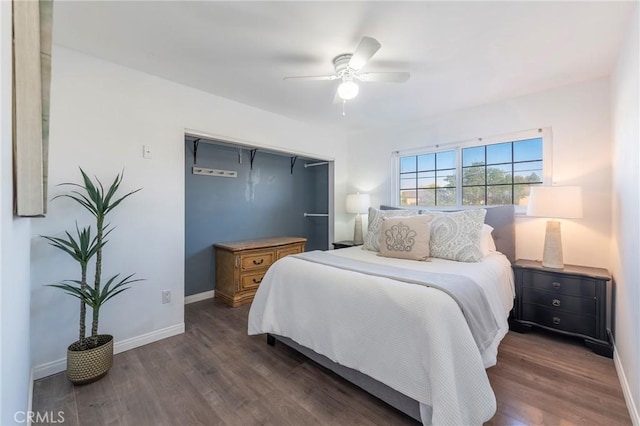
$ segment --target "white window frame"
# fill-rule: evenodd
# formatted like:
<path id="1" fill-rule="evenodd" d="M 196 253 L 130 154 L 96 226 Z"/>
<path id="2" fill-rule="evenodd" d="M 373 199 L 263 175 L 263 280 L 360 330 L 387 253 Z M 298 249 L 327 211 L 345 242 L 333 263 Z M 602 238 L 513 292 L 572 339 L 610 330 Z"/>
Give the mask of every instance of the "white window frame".
<path id="1" fill-rule="evenodd" d="M 541 137 L 543 142 L 543 151 L 542 155 L 543 165 L 543 185 L 549 185 L 552 181 L 552 127 L 541 128 L 521 131 L 495 136 L 483 137 L 456 142 L 438 144 L 403 150 L 393 151 L 391 155 L 391 198 L 393 206 L 400 207 L 400 158 L 404 157 L 450 151 L 456 151 L 456 172 L 457 192 L 456 207 L 462 207 L 462 149 L 466 148 L 496 144 L 521 140 L 532 139 Z M 526 213 L 526 207 L 515 205 L 516 214 L 522 214 Z"/>

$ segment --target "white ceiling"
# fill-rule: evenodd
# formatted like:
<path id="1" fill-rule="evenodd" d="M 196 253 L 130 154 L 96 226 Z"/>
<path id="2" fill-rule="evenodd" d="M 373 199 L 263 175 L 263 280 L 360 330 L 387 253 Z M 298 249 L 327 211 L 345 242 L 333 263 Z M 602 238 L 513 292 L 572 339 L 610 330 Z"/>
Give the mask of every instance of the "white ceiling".
<path id="1" fill-rule="evenodd" d="M 608 75 L 612 69 L 635 2 L 302 2 L 136 1 L 87 2 L 55 0 L 54 43 L 227 98 L 299 120 L 354 130 L 386 125 L 403 125 L 439 113 L 473 106 Z M 352 52 L 364 35 L 376 38 L 383 45 L 363 71 L 410 71 L 411 77 L 407 83 L 362 83 L 359 97 L 346 104 L 347 117 L 341 117 L 341 105 L 332 104 L 337 81 L 294 82 L 282 80 L 284 76 L 333 74 L 332 59 L 339 54 Z"/>

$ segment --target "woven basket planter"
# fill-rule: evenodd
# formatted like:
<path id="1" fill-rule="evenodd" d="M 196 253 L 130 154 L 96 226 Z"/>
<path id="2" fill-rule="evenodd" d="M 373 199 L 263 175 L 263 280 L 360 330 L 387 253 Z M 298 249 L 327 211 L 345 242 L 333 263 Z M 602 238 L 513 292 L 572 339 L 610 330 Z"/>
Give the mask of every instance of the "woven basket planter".
<path id="1" fill-rule="evenodd" d="M 98 335 L 98 346 L 94 348 L 86 350 L 78 350 L 79 342 L 75 342 L 67 348 L 67 377 L 74 385 L 79 385 L 91 383 L 100 379 L 106 375 L 113 363 L 113 336 L 109 335 Z"/>

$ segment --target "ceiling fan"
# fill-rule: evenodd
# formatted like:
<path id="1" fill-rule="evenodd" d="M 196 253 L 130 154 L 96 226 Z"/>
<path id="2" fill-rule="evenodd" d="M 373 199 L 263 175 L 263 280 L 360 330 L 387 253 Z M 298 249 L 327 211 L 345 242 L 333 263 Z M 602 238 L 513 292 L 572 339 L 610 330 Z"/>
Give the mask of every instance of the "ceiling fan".
<path id="1" fill-rule="evenodd" d="M 313 76 L 297 76 L 285 77 L 284 80 L 300 80 L 313 81 L 342 80 L 337 89 L 334 99 L 334 103 L 345 102 L 354 98 L 358 95 L 359 89 L 357 82 L 404 82 L 408 80 L 410 76 L 410 72 L 372 72 L 360 73 L 361 69 L 366 65 L 376 52 L 380 49 L 381 45 L 376 39 L 369 37 L 363 37 L 357 47 L 353 54 L 343 54 L 339 55 L 333 59 L 335 74 L 331 75 Z"/>

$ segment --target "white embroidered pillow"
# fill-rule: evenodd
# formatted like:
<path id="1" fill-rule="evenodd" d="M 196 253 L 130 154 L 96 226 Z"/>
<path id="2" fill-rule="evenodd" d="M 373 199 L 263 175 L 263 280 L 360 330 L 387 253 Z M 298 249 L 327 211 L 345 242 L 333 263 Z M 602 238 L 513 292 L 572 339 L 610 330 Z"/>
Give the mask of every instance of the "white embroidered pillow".
<path id="1" fill-rule="evenodd" d="M 407 210 L 380 210 L 370 207 L 368 215 L 368 224 L 367 233 L 363 239 L 363 249 L 374 251 L 379 251 L 380 239 L 380 231 L 382 224 L 383 218 L 416 216 L 416 212 Z"/>
<path id="2" fill-rule="evenodd" d="M 379 253 L 380 256 L 406 259 L 422 261 L 427 260 L 429 256 L 430 234 L 430 223 L 433 216 L 423 215 L 419 216 L 392 218 L 383 218 L 381 230 Z"/>

